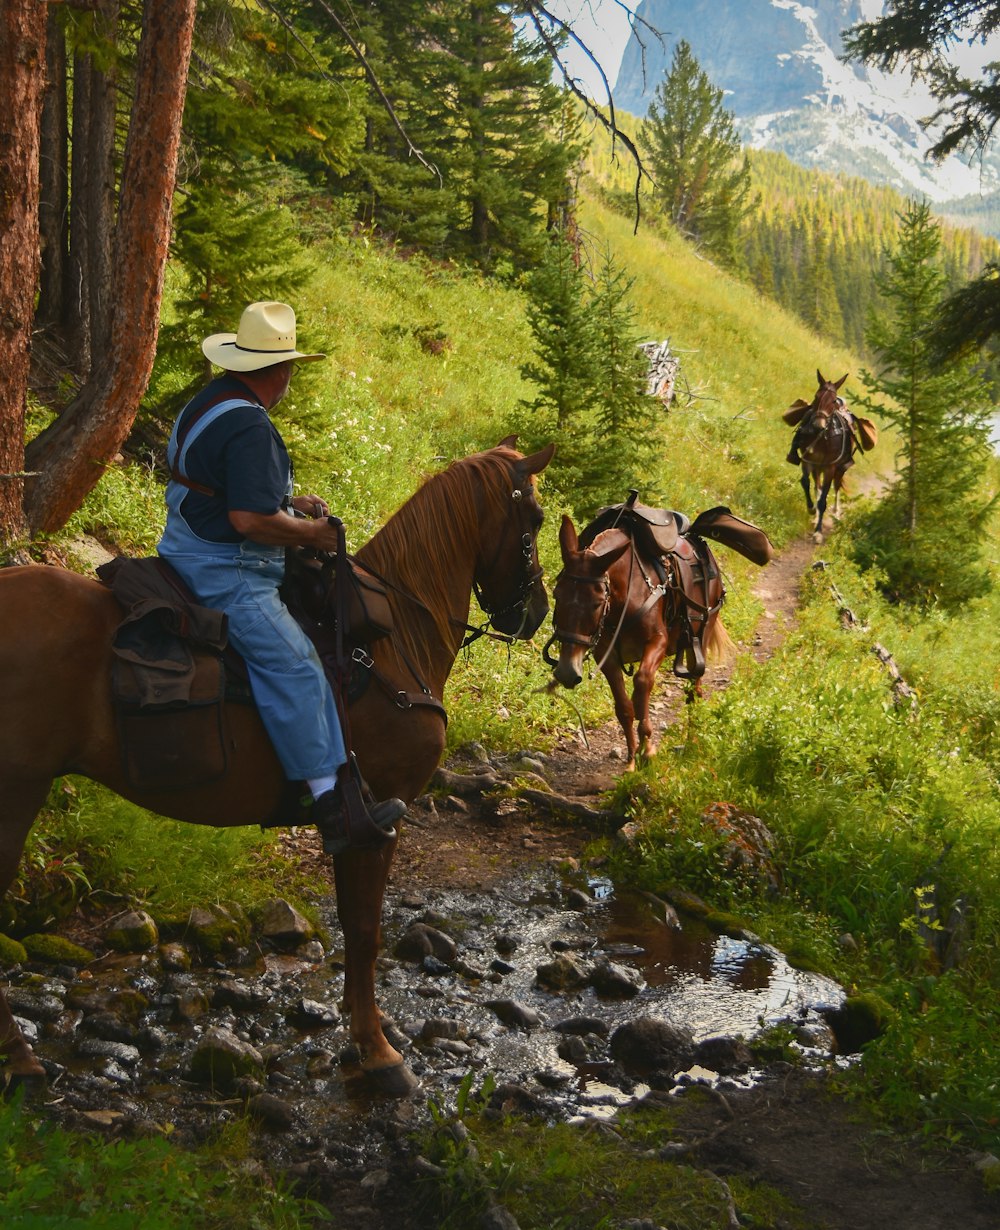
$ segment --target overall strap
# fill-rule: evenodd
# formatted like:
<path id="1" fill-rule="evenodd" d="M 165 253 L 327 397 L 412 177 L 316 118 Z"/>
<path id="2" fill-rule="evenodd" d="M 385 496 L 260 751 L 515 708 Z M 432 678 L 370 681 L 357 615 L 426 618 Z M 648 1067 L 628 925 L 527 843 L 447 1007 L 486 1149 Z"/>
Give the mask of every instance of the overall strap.
<path id="1" fill-rule="evenodd" d="M 210 398 L 186 417 L 182 414 L 175 424 L 167 450 L 167 460 L 170 465 L 172 481 L 206 496 L 216 496 L 215 490 L 192 480 L 184 474 L 184 463 L 188 449 L 209 425 L 230 410 L 242 406 L 254 406 L 248 398 L 223 395 L 216 399 Z"/>

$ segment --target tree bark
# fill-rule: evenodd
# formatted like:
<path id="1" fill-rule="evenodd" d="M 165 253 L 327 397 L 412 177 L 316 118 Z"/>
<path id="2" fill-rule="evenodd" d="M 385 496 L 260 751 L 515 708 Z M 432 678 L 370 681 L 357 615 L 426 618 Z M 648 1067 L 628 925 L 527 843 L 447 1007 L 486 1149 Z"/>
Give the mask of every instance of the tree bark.
<path id="1" fill-rule="evenodd" d="M 47 29 L 46 62 L 47 78 L 41 123 L 39 224 L 41 239 L 41 283 L 35 326 L 61 331 L 66 321 L 66 287 L 68 252 L 68 130 L 65 39 L 54 12 L 50 9 Z"/>
<path id="2" fill-rule="evenodd" d="M 105 353 L 110 339 L 112 303 L 114 297 L 112 264 L 113 256 L 115 189 L 115 116 L 117 91 L 115 70 L 105 71 L 92 59 L 90 65 L 89 103 L 90 110 L 87 140 L 88 179 L 86 208 L 88 236 L 87 269 L 91 357 Z M 97 0 L 97 33 L 114 43 L 118 22 L 119 0 Z"/>
<path id="3" fill-rule="evenodd" d="M 45 75 L 46 6 L 34 0 L 5 0 L 0 7 L 0 115 L 7 117 L 0 131 L 0 287 L 4 288 L 0 309 L 0 475 L 0 541 L 8 545 L 24 534 L 22 503 L 24 459 L 24 434 L 34 302 L 40 263 L 38 219 L 40 126 Z"/>
<path id="4" fill-rule="evenodd" d="M 135 91 L 124 157 L 120 200 L 113 259 L 115 292 L 107 351 L 96 356 L 90 379 L 60 417 L 28 447 L 28 469 L 43 471 L 25 487 L 25 510 L 32 531 L 52 532 L 63 525 L 93 488 L 128 436 L 149 380 L 155 352 L 164 274 L 170 235 L 172 201 L 197 0 L 145 0 Z"/>
<path id="5" fill-rule="evenodd" d="M 67 330 L 67 348 L 72 368 L 77 377 L 84 380 L 90 375 L 91 359 L 90 309 L 88 290 L 89 251 L 89 232 L 87 214 L 89 160 L 87 154 L 87 135 L 90 113 L 89 89 L 91 80 L 90 57 L 78 54 L 73 59 L 73 87 L 71 165 L 70 171 L 72 187 L 69 224 L 69 282 Z"/>

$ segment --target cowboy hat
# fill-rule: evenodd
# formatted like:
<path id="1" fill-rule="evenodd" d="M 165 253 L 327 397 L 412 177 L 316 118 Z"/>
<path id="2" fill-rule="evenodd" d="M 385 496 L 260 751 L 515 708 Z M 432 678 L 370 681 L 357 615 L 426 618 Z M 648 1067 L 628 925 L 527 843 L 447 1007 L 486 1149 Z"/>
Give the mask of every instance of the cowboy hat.
<path id="1" fill-rule="evenodd" d="M 229 371 L 252 372 L 286 361 L 315 361 L 326 357 L 323 353 L 303 354 L 296 350 L 296 315 L 289 305 L 274 300 L 251 303 L 243 312 L 237 334 L 222 333 L 209 336 L 202 343 L 203 353 L 212 363 Z"/>

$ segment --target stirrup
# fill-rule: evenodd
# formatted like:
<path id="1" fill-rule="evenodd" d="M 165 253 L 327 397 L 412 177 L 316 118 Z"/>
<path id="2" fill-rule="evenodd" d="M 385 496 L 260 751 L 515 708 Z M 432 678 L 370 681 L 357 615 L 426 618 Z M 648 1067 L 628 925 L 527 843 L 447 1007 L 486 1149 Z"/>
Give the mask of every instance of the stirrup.
<path id="1" fill-rule="evenodd" d="M 689 680 L 698 680 L 705 674 L 706 665 L 705 658 L 699 638 L 693 638 L 686 644 L 678 647 L 673 667 L 673 672 L 677 678 Z"/>

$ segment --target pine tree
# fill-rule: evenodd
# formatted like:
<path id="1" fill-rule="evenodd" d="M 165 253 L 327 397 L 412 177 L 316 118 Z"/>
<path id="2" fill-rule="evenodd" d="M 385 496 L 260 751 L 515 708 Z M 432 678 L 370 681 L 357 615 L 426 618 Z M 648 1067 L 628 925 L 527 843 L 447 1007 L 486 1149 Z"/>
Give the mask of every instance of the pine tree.
<path id="1" fill-rule="evenodd" d="M 705 75 L 687 42 L 681 39 L 676 46 L 671 67 L 657 88 L 645 122 L 638 132 L 656 187 L 656 196 L 668 218 L 683 233 L 699 243 L 728 265 L 738 265 L 737 239 L 742 222 L 755 211 L 757 201 L 751 197 L 750 166 L 739 139 L 732 114 L 722 107 L 723 92 Z"/>
<path id="2" fill-rule="evenodd" d="M 654 501 L 647 487 L 655 450 L 657 413 L 662 413 L 662 404 L 645 393 L 648 366 L 645 356 L 638 348 L 640 341 L 630 296 L 634 280 L 615 264 L 610 248 L 604 250 L 590 303 L 590 311 L 596 327 L 596 348 L 595 427 L 585 479 L 575 502 L 592 515 L 600 506 L 623 501 L 631 488 L 640 489 L 646 502 Z"/>
<path id="3" fill-rule="evenodd" d="M 900 216 L 897 244 L 888 255 L 888 270 L 878 281 L 889 312 L 874 318 L 866 336 L 879 365 L 878 375 L 863 372 L 863 379 L 880 414 L 900 431 L 899 479 L 869 521 L 859 548 L 861 555 L 884 570 L 887 591 L 897 599 L 953 607 L 988 590 L 989 574 L 981 559 L 984 530 L 997 498 L 984 495 L 984 475 L 990 452 L 990 398 L 983 379 L 966 359 L 942 363 L 935 358 L 928 340 L 946 290 L 946 277 L 940 266 L 940 230 L 926 203 L 911 202 Z"/>

